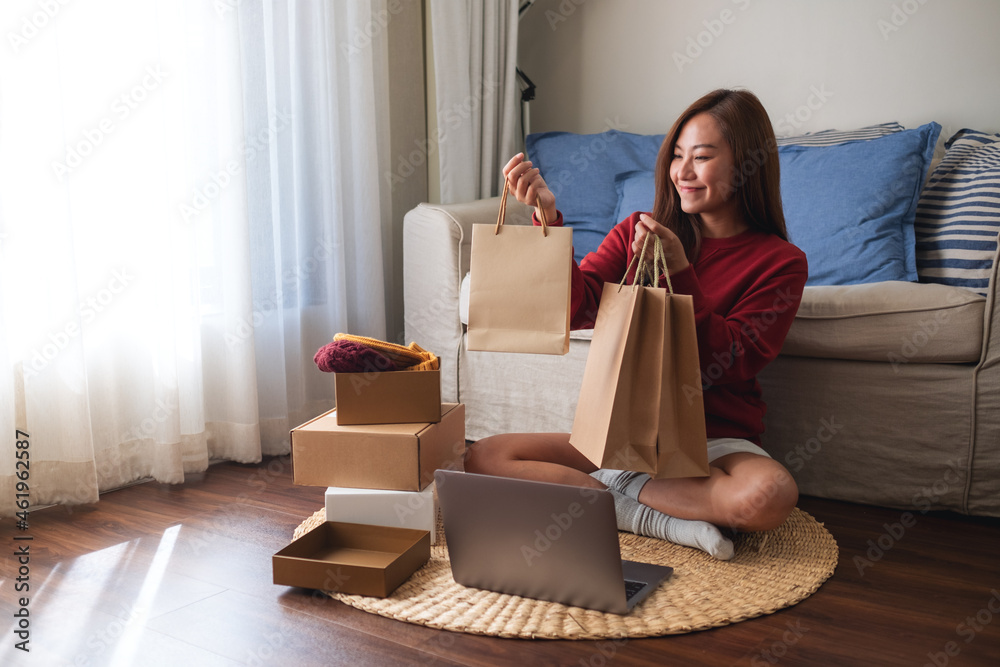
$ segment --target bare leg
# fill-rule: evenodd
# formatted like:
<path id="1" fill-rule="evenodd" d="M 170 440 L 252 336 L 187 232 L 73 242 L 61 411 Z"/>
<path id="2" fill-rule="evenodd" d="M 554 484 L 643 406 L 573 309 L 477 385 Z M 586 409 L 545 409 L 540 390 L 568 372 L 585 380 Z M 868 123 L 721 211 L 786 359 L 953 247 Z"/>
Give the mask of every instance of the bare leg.
<path id="1" fill-rule="evenodd" d="M 524 434 L 502 434 L 481 439 L 466 450 L 464 468 L 468 472 L 604 489 L 604 485 L 590 476 L 598 468 L 569 443 L 569 433 L 528 433 Z"/>
<path id="2" fill-rule="evenodd" d="M 794 508 L 798 499 L 798 489 L 791 476 L 780 463 L 764 456 L 741 452 L 726 455 L 712 462 L 709 477 L 651 480 L 646 483 L 639 495 L 640 502 L 674 517 L 703 520 L 718 525 L 747 531 L 768 530 L 781 525 Z"/>

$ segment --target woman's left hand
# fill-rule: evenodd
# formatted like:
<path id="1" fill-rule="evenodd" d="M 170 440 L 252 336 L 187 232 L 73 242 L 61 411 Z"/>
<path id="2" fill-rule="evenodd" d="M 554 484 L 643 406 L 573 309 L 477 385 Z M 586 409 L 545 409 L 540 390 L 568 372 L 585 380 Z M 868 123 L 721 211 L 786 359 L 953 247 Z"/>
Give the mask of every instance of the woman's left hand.
<path id="1" fill-rule="evenodd" d="M 640 214 L 639 220 L 636 225 L 636 231 L 632 247 L 633 255 L 641 252 L 647 234 L 652 233 L 660 238 L 667 264 L 667 272 L 672 275 L 687 268 L 689 263 L 680 239 L 669 229 L 645 214 Z M 647 260 L 652 260 L 652 246 L 648 246 L 647 251 Z"/>

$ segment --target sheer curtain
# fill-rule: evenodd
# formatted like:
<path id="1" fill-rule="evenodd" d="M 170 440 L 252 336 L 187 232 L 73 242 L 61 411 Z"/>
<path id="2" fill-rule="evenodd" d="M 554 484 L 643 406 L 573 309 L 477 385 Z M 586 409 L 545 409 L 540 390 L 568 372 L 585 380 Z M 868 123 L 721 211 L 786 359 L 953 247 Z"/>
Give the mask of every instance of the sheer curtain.
<path id="1" fill-rule="evenodd" d="M 42 7 L 32 0 L 5 1 L 0 24 L 14 27 L 0 58 L 0 362 L 0 514 L 14 512 L 15 429 L 29 433 L 31 504 L 92 502 L 104 490 L 146 477 L 175 483 L 217 458 L 248 462 L 287 450 L 287 429 L 332 403 L 332 386 L 312 367 L 312 353 L 340 329 L 382 337 L 385 319 L 381 252 L 378 132 L 381 124 L 376 42 L 369 39 L 364 48 L 338 48 L 372 27 L 382 2 L 274 2 L 263 0 L 114 0 Z"/>
<path id="2" fill-rule="evenodd" d="M 516 126 L 519 106 L 519 92 L 516 79 L 516 65 L 518 22 L 518 0 L 483 0 L 472 2 L 461 0 L 429 0 L 436 94 L 437 136 L 441 189 L 441 201 L 445 203 L 474 200 L 499 194 L 502 167 L 515 152 L 519 142 Z"/>

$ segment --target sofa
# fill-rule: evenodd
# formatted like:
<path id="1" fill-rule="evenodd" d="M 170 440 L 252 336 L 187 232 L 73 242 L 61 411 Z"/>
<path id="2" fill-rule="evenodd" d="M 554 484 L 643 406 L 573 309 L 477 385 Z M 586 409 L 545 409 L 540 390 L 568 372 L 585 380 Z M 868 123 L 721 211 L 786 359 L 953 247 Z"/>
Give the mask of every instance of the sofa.
<path id="1" fill-rule="evenodd" d="M 894 173 L 891 188 L 910 202 L 892 214 L 906 258 L 896 260 L 879 247 L 872 262 L 862 258 L 867 249 L 856 247 L 859 210 L 865 219 L 884 214 L 891 205 L 868 193 L 859 205 L 848 205 L 834 187 L 832 195 L 814 188 L 839 170 L 831 148 L 846 153 L 847 170 L 887 136 L 909 131 L 890 123 L 871 136 L 818 133 L 780 144 L 783 198 L 792 241 L 807 251 L 811 278 L 780 356 L 759 375 L 767 408 L 763 447 L 790 470 L 803 494 L 922 512 L 941 510 L 1000 517 L 1000 311 L 998 307 L 997 234 L 1000 228 L 1000 175 L 1000 136 L 965 130 L 942 145 L 934 131 L 918 138 L 925 161 L 912 165 L 893 153 L 873 169 L 911 172 L 905 179 Z M 570 432 L 592 331 L 572 331 L 568 355 L 556 356 L 468 351 L 464 340 L 468 306 L 462 292 L 469 269 L 472 225 L 495 223 L 500 198 L 444 205 L 420 204 L 404 218 L 404 291 L 406 336 L 441 357 L 442 399 L 466 404 L 467 440 L 505 432 Z M 612 165 L 616 196 L 608 224 L 635 202 L 626 201 L 630 182 L 649 197 L 649 151 L 661 138 L 651 137 L 632 163 Z M 969 207 L 969 168 L 987 163 L 978 178 L 988 199 L 974 201 L 972 227 L 954 235 L 957 215 Z M 529 139 L 528 151 L 551 184 L 559 182 L 557 152 L 549 156 L 542 141 Z M 833 272 L 856 269 L 868 275 L 827 276 L 830 260 L 808 235 L 818 226 L 818 241 L 833 243 Z M 506 224 L 530 224 L 531 209 L 509 199 Z M 573 193 L 555 193 L 569 225 L 577 214 L 564 204 Z M 603 138 L 605 159 L 620 147 L 623 137 Z M 837 214 L 846 214 L 846 237 L 833 230 Z M 793 218 L 806 210 L 810 228 L 793 227 Z M 599 136 L 552 133 L 559 140 Z M 886 273 L 886 265 L 896 262 L 903 274 Z M 796 189 L 796 178 L 808 185 L 805 192 Z M 585 201 L 587 211 L 600 206 Z"/>

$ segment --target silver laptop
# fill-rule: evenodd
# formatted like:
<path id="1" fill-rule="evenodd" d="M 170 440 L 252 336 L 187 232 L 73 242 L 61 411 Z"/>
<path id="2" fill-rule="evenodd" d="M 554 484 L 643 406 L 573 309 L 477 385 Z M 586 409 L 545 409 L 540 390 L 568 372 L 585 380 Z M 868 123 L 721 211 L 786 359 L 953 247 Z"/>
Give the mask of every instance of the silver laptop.
<path id="1" fill-rule="evenodd" d="M 437 469 L 435 475 L 454 580 L 461 585 L 625 615 L 672 574 L 672 567 L 621 560 L 613 498 L 609 492 L 602 490 Z"/>

